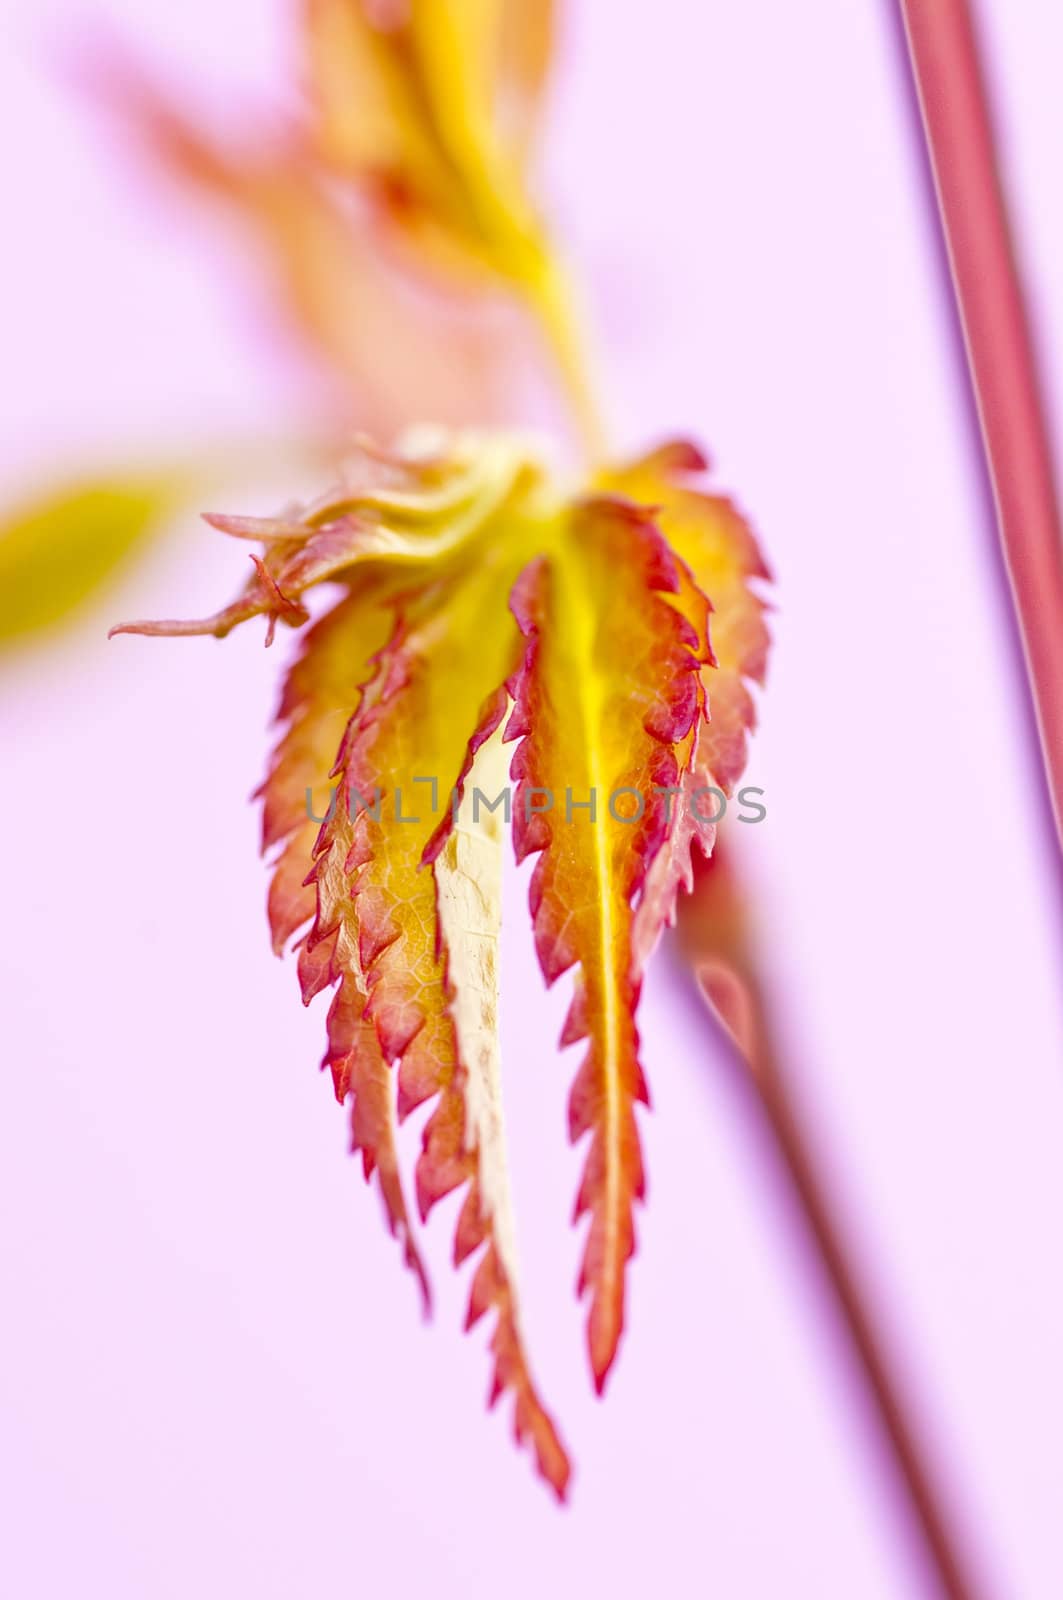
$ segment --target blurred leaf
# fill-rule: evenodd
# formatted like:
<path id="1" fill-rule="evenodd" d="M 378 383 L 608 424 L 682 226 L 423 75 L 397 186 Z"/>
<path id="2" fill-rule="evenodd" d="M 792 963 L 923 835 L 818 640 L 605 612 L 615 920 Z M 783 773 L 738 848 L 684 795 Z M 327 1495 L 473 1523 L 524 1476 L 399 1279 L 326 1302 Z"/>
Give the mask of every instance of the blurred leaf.
<path id="1" fill-rule="evenodd" d="M 479 294 L 503 285 L 532 313 L 556 362 L 576 422 L 592 454 L 600 454 L 603 445 L 597 407 L 588 385 L 582 321 L 566 271 L 556 254 L 533 199 L 528 171 L 536 124 L 553 51 L 553 0 L 305 0 L 311 148 L 325 165 L 371 199 L 375 216 L 389 231 L 416 271 Z"/>
<path id="2" fill-rule="evenodd" d="M 89 480 L 23 504 L 0 519 L 0 646 L 58 624 L 84 605 L 136 549 L 160 529 L 178 501 L 179 487 L 176 475 L 146 475 L 139 477 Z"/>
<path id="3" fill-rule="evenodd" d="M 108 46 L 87 63 L 86 80 L 101 103 L 124 119 L 130 140 L 185 184 L 223 203 L 252 234 L 274 275 L 282 310 L 309 354 L 332 367 L 349 390 L 358 423 L 383 438 L 421 416 L 463 427 L 507 415 L 506 398 L 528 328 L 551 350 L 577 424 L 598 453 L 598 424 L 588 391 L 580 310 L 533 201 L 529 167 L 553 44 L 553 5 L 544 0 L 304 0 L 305 102 L 293 115 L 231 117 L 228 131 L 211 130 L 146 68 L 121 49 Z"/>
<path id="4" fill-rule="evenodd" d="M 366 0 L 307 0 L 305 11 L 313 140 L 328 163 L 360 185 L 368 185 L 399 235 L 410 245 L 419 261 L 466 279 L 487 273 L 526 291 L 547 269 L 545 242 L 524 183 L 528 144 L 549 63 L 552 7 L 542 0 L 414 0 L 402 5 Z"/>
<path id="5" fill-rule="evenodd" d="M 412 260 L 400 265 L 394 252 L 383 248 L 380 217 L 356 183 L 338 184 L 299 132 L 271 122 L 251 123 L 238 139 L 222 138 L 192 115 L 144 68 L 112 50 L 94 65 L 92 82 L 97 97 L 125 121 L 131 143 L 189 191 L 225 209 L 245 232 L 269 274 L 281 322 L 307 357 L 341 381 L 329 398 L 375 436 L 388 437 L 421 414 L 456 426 L 475 422 L 502 409 L 513 358 L 509 339 L 499 337 L 499 309 L 424 282 Z"/>

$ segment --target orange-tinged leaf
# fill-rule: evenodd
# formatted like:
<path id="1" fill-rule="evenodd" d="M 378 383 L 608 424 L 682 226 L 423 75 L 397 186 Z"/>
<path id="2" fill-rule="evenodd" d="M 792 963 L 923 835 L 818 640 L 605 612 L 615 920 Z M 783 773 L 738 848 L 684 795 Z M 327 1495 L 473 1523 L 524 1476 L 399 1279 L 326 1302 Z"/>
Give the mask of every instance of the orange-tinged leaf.
<path id="1" fill-rule="evenodd" d="M 337 1099 L 351 1101 L 352 1145 L 362 1155 L 366 1179 L 376 1172 L 390 1230 L 402 1241 L 406 1263 L 419 1279 L 426 1308 L 429 1301 L 428 1278 L 413 1236 L 398 1165 L 394 1082 L 365 1013 L 365 988 L 357 953 L 357 936 L 343 869 L 349 838 L 341 832 L 332 841 L 329 858 L 318 863 L 316 877 L 309 881 L 319 827 L 313 816 L 327 785 L 347 723 L 360 701 L 362 686 L 372 673 L 371 659 L 385 639 L 386 616 L 365 592 L 353 594 L 321 619 L 305 636 L 301 653 L 288 674 L 277 719 L 285 726 L 263 787 L 263 850 L 280 847 L 270 887 L 269 913 L 275 951 L 279 953 L 294 934 L 313 920 L 332 929 L 328 969 L 322 970 L 319 957 L 302 965 L 308 1000 L 320 980 L 338 982 L 328 1019 L 328 1049 L 322 1064 L 331 1070 Z M 350 832 L 350 821 L 340 817 L 338 826 Z"/>
<path id="2" fill-rule="evenodd" d="M 468 1322 L 494 1311 L 492 1398 L 512 1392 L 517 1437 L 530 1442 L 540 1473 L 562 1497 L 569 1478 L 568 1458 L 530 1372 L 517 1299 L 517 1266 L 505 1151 L 497 1019 L 501 876 L 500 772 L 509 755 L 511 821 L 518 860 L 537 855 L 529 892 L 539 961 L 548 984 L 574 968 L 574 994 L 561 1042 L 586 1044 L 568 1107 L 571 1139 L 589 1139 L 575 1215 L 589 1218 L 579 1286 L 589 1299 L 588 1340 L 595 1385 L 602 1391 L 624 1328 L 625 1271 L 635 1243 L 633 1208 L 645 1188 L 635 1106 L 647 1098 L 635 1019 L 644 965 L 690 874 L 692 847 L 712 850 L 715 828 L 698 807 L 702 788 L 726 789 L 737 777 L 753 712 L 746 680 L 760 674 L 767 639 L 754 581 L 764 571 L 751 536 L 727 503 L 702 495 L 693 481 L 701 458 L 679 446 L 600 479 L 596 494 L 574 499 L 516 437 L 412 435 L 395 455 L 361 444 L 338 487 L 313 505 L 272 519 L 211 518 L 225 532 L 262 543 L 255 573 L 237 603 L 201 624 L 134 624 L 135 632 L 222 632 L 254 613 L 304 626 L 310 589 L 339 583 L 346 595 L 311 628 L 282 700 L 283 735 L 265 786 L 264 843 L 280 847 L 269 906 L 277 946 L 311 922 L 298 954 L 304 998 L 334 986 L 327 1057 L 340 1098 L 353 1093 L 354 1142 L 379 1178 L 391 1225 L 419 1271 L 399 1176 L 394 1122 L 431 1100 L 415 1177 L 422 1219 L 443 1196 L 464 1187 L 454 1259 L 481 1252 L 472 1281 Z M 308 787 L 323 805 L 328 778 L 336 780 L 332 807 L 316 833 L 300 805 Z"/>
<path id="3" fill-rule="evenodd" d="M 368 453 L 323 509 L 310 507 L 299 524 L 280 519 L 266 527 L 266 560 L 289 562 L 289 545 L 302 549 L 292 528 L 354 516 L 381 518 L 371 561 L 355 550 L 346 574 L 352 594 L 313 628 L 288 683 L 281 710 L 287 726 L 264 789 L 264 840 L 285 840 L 270 897 L 275 941 L 281 943 L 311 916 L 315 921 L 299 955 L 305 995 L 334 983 L 327 1057 L 340 1097 L 353 1092 L 353 1130 L 369 1170 L 377 1170 L 393 1230 L 405 1241 L 409 1263 L 421 1273 L 401 1195 L 391 1118 L 396 1079 L 401 1114 L 434 1096 L 416 1179 L 422 1216 L 450 1189 L 467 1184 L 455 1252 L 459 1261 L 482 1247 L 471 1290 L 469 1323 L 494 1310 L 492 1397 L 513 1392 L 517 1437 L 530 1439 L 542 1475 L 562 1497 L 570 1474 L 567 1456 L 532 1379 L 520 1331 L 496 1058 L 464 1020 L 479 1007 L 494 1021 L 492 995 L 498 902 L 486 885 L 500 858 L 500 820 L 487 811 L 482 828 L 464 822 L 437 847 L 435 869 L 421 864 L 427 848 L 450 819 L 448 784 L 468 771 L 470 739 L 482 741 L 504 713 L 503 684 L 520 657 L 520 635 L 505 600 L 525 558 L 528 533 L 519 516 L 498 521 L 494 541 L 483 536 L 522 474 L 513 451 L 484 452 L 463 471 L 430 457 L 412 462 Z M 305 779 L 312 771 L 319 803 L 338 748 L 336 801 L 315 839 L 305 814 Z M 458 907 L 481 916 L 477 962 L 467 968 L 465 948 L 449 949 L 444 932 Z M 473 862 L 479 884 L 472 909 L 467 899 Z M 357 706 L 343 730 L 343 704 Z"/>
<path id="4" fill-rule="evenodd" d="M 538 562 L 523 578 L 515 604 L 528 647 L 515 687 L 516 705 L 508 732 L 523 738 L 512 767 L 518 782 L 513 816 L 518 857 L 541 851 L 530 886 L 537 950 L 548 984 L 578 962 L 577 990 L 565 1032 L 565 1043 L 587 1038 L 588 1050 L 570 1096 L 570 1133 L 574 1140 L 589 1132 L 592 1139 L 576 1210 L 591 1216 L 579 1285 L 591 1295 L 588 1334 L 592 1371 L 600 1391 L 616 1353 L 624 1318 L 624 1271 L 634 1247 L 633 1202 L 643 1193 L 643 1170 L 634 1110 L 646 1097 L 634 1018 L 639 986 L 632 969 L 633 905 L 651 861 L 667 838 L 667 793 L 681 777 L 676 751 L 692 730 L 699 707 L 697 670 L 704 643 L 669 596 L 681 590 L 678 566 L 649 516 L 622 502 L 599 499 L 573 509 L 571 536 L 555 560 Z"/>
<path id="5" fill-rule="evenodd" d="M 686 441 L 674 441 L 619 471 L 603 475 L 603 484 L 644 504 L 655 505 L 661 532 L 686 565 L 713 608 L 711 636 L 715 666 L 704 673 L 711 722 L 702 742 L 701 758 L 714 783 L 728 796 L 745 766 L 748 734 L 755 728 L 755 708 L 748 684 L 763 682 L 770 639 L 765 620 L 766 605 L 755 586 L 771 576 L 751 529 L 733 502 L 724 496 L 703 492 L 698 481 L 709 465 L 701 450 Z"/>
<path id="6" fill-rule="evenodd" d="M 517 1320 L 502 1159 L 491 1118 L 498 1087 L 478 1038 L 455 1027 L 465 952 L 448 949 L 437 901 L 437 882 L 449 916 L 453 908 L 467 838 L 461 828 L 450 835 L 435 872 L 423 859 L 464 764 L 471 730 L 483 726 L 485 702 L 493 704 L 518 655 L 519 635 L 504 601 L 521 557 L 502 548 L 482 552 L 476 564 L 399 603 L 392 637 L 377 658 L 376 671 L 344 740 L 337 767 L 340 782 L 334 816 L 321 828 L 317 872 L 336 861 L 337 841 L 344 847 L 350 918 L 357 929 L 358 953 L 377 1050 L 397 1067 L 400 1116 L 436 1096 L 417 1168 L 417 1194 L 422 1217 L 452 1189 L 469 1184 L 458 1230 L 457 1260 L 485 1245 L 473 1282 L 469 1324 L 490 1307 L 495 1310 L 493 1395 L 514 1390 L 518 1436 L 530 1438 L 541 1473 L 561 1495 L 568 1478 L 567 1458 L 531 1379 Z M 492 958 L 483 946 L 495 937 L 496 906 L 481 904 L 480 956 L 473 975 L 488 985 Z M 320 912 L 308 949 L 331 935 L 330 920 Z M 483 991 L 468 1004 L 486 1004 Z"/>
<path id="7" fill-rule="evenodd" d="M 399 614 L 389 641 L 380 654 L 360 712 L 348 729 L 338 763 L 337 820 L 353 808 L 355 817 L 349 865 L 358 912 L 360 952 L 370 996 L 370 1009 L 388 1059 L 399 1062 L 400 1106 L 405 1114 L 438 1090 L 439 1067 L 450 1050 L 451 1031 L 440 980 L 432 873 L 422 869 L 422 856 L 449 801 L 449 789 L 461 770 L 471 729 L 477 725 L 484 700 L 503 682 L 515 656 L 516 632 L 494 571 L 461 574 L 416 598 L 407 614 Z M 484 605 L 491 593 L 498 602 L 492 626 L 485 626 Z M 418 1184 L 423 1198 L 427 1192 L 423 1162 Z M 336 824 L 325 824 L 324 840 Z"/>
<path id="8" fill-rule="evenodd" d="M 637 911 L 634 931 L 636 976 L 641 975 L 664 926 L 675 922 L 678 890 L 690 891 L 693 884 L 692 852 L 695 847 L 708 859 L 714 848 L 721 800 L 725 802 L 745 767 L 748 737 L 755 725 L 755 705 L 748 685 L 762 682 L 770 640 L 765 620 L 766 606 L 756 586 L 771 577 L 753 534 L 731 500 L 704 491 L 699 484 L 709 465 L 700 449 L 684 440 L 665 445 L 629 466 L 601 475 L 604 486 L 654 506 L 659 527 L 685 568 L 680 605 L 696 629 L 703 625 L 705 597 L 711 610 L 709 659 L 701 669 L 702 714 L 696 720 L 676 796 L 669 840 L 650 866 Z"/>

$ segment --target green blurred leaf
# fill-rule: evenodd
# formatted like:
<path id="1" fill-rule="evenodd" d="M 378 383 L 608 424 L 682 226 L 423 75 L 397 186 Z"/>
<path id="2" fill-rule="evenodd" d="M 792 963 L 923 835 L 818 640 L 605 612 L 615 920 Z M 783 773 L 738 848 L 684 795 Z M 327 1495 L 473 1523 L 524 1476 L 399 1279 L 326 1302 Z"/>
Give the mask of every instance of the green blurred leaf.
<path id="1" fill-rule="evenodd" d="M 0 646 L 60 623 L 90 600 L 135 549 L 163 527 L 181 499 L 179 478 L 173 473 L 89 480 L 22 505 L 0 518 Z"/>

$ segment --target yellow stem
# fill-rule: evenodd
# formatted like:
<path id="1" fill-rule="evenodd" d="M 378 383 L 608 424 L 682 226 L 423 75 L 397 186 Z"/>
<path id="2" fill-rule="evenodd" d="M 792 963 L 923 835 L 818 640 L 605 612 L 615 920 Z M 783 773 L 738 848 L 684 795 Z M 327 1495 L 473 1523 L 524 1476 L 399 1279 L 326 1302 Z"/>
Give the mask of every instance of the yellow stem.
<path id="1" fill-rule="evenodd" d="M 591 379 L 585 326 L 577 308 L 576 297 L 570 276 L 547 245 L 535 273 L 527 284 L 528 301 L 536 315 L 556 366 L 581 443 L 593 465 L 601 462 L 606 454 L 606 431 L 595 387 Z"/>

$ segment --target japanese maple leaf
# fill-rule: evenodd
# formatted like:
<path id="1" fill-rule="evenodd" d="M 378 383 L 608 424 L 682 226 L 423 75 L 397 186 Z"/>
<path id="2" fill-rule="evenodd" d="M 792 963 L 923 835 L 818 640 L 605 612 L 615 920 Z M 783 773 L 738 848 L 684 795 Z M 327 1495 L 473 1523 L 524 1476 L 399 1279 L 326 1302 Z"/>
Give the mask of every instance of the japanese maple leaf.
<path id="1" fill-rule="evenodd" d="M 397 1148 L 396 1125 L 418 1105 L 434 1100 L 413 1182 L 421 1220 L 444 1195 L 466 1186 L 455 1245 L 456 1263 L 479 1251 L 468 1320 L 494 1312 L 492 1397 L 513 1392 L 517 1438 L 530 1440 L 540 1473 L 563 1498 L 569 1460 L 534 1380 L 521 1333 L 504 1140 L 497 1016 L 503 834 L 510 827 L 518 860 L 536 856 L 529 897 L 538 956 L 547 984 L 574 969 L 573 995 L 561 1043 L 584 1045 L 569 1104 L 570 1138 L 590 1140 L 575 1214 L 589 1218 L 579 1284 L 588 1301 L 589 1363 L 601 1393 L 625 1324 L 625 1267 L 635 1247 L 633 1209 L 644 1188 L 636 1105 L 648 1102 L 635 1018 L 644 966 L 690 872 L 691 846 L 712 850 L 713 791 L 727 793 L 741 771 L 754 709 L 747 682 L 762 677 L 768 640 L 755 583 L 767 570 L 739 512 L 699 486 L 706 464 L 694 446 L 679 443 L 605 474 L 579 495 L 557 483 L 527 442 L 509 435 L 444 434 L 417 433 L 392 455 L 364 444 L 346 465 L 340 486 L 317 503 L 279 519 L 209 517 L 223 531 L 262 543 L 251 577 L 235 602 L 202 622 L 131 623 L 117 632 L 222 635 L 256 614 L 305 631 L 279 703 L 280 736 L 262 789 L 264 849 L 274 852 L 269 910 L 275 949 L 296 938 L 303 999 L 332 988 L 325 1058 L 339 1099 L 351 1105 L 353 1141 L 380 1187 L 390 1227 L 428 1295 Z M 341 597 L 311 624 L 305 596 L 319 583 L 341 584 Z M 332 788 L 327 816 L 317 823 L 308 802 Z"/>

